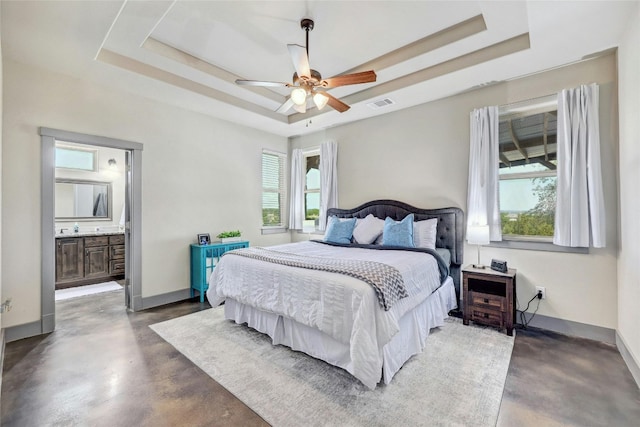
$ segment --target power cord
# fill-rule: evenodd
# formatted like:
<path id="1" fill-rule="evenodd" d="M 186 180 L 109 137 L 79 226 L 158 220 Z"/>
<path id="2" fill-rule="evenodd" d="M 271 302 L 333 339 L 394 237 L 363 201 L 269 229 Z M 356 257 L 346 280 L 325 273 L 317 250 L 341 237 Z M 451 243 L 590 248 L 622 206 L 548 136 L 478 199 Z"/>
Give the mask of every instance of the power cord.
<path id="1" fill-rule="evenodd" d="M 519 310 L 519 302 L 516 297 L 516 301 L 517 307 L 516 311 L 520 313 L 521 326 L 526 329 L 535 316 L 538 310 L 540 305 L 540 301 L 542 298 L 542 291 L 537 291 L 535 295 L 529 300 L 525 309 L 523 310 Z M 531 302 L 536 298 L 538 299 L 538 303 L 531 317 L 527 321 L 525 314 L 529 308 Z"/>

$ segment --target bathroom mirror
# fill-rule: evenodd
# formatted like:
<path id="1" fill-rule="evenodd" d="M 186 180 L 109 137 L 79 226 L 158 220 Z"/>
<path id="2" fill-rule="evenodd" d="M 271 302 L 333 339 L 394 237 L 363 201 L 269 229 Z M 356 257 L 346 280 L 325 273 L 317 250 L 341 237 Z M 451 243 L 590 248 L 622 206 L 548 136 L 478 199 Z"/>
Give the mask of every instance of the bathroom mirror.
<path id="1" fill-rule="evenodd" d="M 70 220 L 68 221 L 76 221 L 80 220 L 85 221 L 111 220 L 112 214 L 112 194 L 111 183 L 107 182 L 88 181 L 67 179 L 56 179 L 55 190 L 55 219 L 58 221 Z"/>

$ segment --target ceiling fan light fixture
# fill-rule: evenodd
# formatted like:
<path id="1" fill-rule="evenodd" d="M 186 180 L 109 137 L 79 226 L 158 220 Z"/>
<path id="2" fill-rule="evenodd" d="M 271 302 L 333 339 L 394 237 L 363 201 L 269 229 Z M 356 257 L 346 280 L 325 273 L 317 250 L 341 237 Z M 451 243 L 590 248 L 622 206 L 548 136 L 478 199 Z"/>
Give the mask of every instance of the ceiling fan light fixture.
<path id="1" fill-rule="evenodd" d="M 306 103 L 299 105 L 294 104 L 293 107 L 295 111 L 302 114 L 306 113 Z"/>
<path id="2" fill-rule="evenodd" d="M 298 88 L 294 88 L 291 92 L 291 99 L 295 105 L 302 105 L 306 103 L 307 94 L 306 90 L 300 87 L 296 87 Z"/>
<path id="3" fill-rule="evenodd" d="M 317 108 L 320 110 L 328 103 L 328 97 L 321 93 L 318 92 L 314 94 L 313 99 L 314 102 Z"/>

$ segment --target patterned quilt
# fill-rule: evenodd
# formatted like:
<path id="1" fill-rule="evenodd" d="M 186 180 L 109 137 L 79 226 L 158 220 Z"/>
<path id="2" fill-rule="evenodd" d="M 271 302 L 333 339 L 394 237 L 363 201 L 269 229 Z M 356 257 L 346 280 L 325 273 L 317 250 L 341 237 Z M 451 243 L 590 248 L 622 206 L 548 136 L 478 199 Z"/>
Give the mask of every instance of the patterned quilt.
<path id="1" fill-rule="evenodd" d="M 347 275 L 363 281 L 370 285 L 375 290 L 380 306 L 387 312 L 397 300 L 408 297 L 401 273 L 394 267 L 383 263 L 365 260 L 343 259 L 336 259 L 301 255 L 276 251 L 259 247 L 250 247 L 225 253 L 225 255 L 235 255 L 288 266 L 337 273 Z"/>

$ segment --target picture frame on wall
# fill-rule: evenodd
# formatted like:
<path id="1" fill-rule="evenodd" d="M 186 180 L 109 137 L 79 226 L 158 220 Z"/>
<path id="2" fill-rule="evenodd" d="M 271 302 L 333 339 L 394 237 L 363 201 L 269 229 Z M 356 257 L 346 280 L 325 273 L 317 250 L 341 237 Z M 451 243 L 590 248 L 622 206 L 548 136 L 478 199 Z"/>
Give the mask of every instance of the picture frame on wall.
<path id="1" fill-rule="evenodd" d="M 206 245 L 210 244 L 210 234 L 206 233 L 202 233 L 204 234 L 197 234 L 197 241 L 199 244 L 200 245 Z"/>

